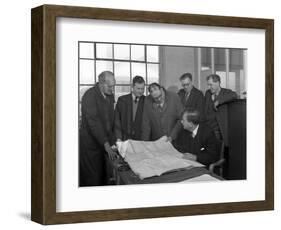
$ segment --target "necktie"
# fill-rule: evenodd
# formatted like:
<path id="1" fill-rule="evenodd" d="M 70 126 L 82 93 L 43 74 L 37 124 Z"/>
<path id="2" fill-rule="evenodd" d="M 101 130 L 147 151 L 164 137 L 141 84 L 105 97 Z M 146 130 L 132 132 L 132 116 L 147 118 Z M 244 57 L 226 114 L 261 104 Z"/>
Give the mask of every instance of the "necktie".
<path id="1" fill-rule="evenodd" d="M 186 93 L 185 96 L 185 101 L 187 101 L 189 97 L 189 93 Z"/>
<path id="2" fill-rule="evenodd" d="M 217 97 L 217 95 L 216 94 L 212 94 L 212 100 L 215 101 L 216 101 Z"/>
<path id="3" fill-rule="evenodd" d="M 139 98 L 140 97 L 135 97 L 134 103 L 136 104 L 138 102 Z"/>

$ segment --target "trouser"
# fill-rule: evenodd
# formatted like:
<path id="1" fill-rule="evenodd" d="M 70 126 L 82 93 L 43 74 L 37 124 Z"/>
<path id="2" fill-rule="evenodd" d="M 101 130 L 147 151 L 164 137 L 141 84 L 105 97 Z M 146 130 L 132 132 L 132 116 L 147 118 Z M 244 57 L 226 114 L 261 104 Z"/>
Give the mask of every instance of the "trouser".
<path id="1" fill-rule="evenodd" d="M 79 186 L 95 186 L 106 185 L 107 183 L 106 167 L 105 162 L 105 152 L 102 150 L 86 150 L 86 152 L 84 151 L 80 153 L 79 166 Z"/>

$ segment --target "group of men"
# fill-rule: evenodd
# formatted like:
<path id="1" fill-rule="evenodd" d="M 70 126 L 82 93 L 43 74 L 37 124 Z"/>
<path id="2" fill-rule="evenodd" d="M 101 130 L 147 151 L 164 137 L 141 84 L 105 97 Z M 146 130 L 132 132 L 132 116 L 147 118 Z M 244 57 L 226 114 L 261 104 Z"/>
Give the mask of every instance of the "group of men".
<path id="1" fill-rule="evenodd" d="M 206 80 L 209 88 L 206 92 L 205 95 L 193 85 L 192 76 L 189 72 L 184 74 L 180 77 L 182 88 L 177 94 L 173 92 L 168 91 L 157 83 L 150 84 L 148 88 L 149 95 L 144 97 L 145 85 L 145 81 L 140 75 L 133 78 L 131 93 L 118 98 L 115 108 L 114 107 L 114 91 L 115 81 L 114 74 L 109 71 L 103 71 L 98 78 L 99 82 L 93 87 L 86 91 L 82 99 L 82 114 L 79 143 L 79 186 L 107 185 L 108 184 L 106 172 L 106 157 L 113 161 L 116 158 L 117 152 L 115 147 L 116 141 L 124 141 L 130 139 L 137 140 L 154 141 L 166 135 L 166 141 L 171 142 L 178 151 L 184 153 L 184 158 L 194 160 L 206 165 L 208 165 L 218 160 L 219 156 L 219 151 L 222 140 L 227 147 L 228 142 L 227 121 L 227 102 L 231 101 L 237 98 L 236 92 L 220 87 L 220 77 L 215 74 L 209 75 Z"/>

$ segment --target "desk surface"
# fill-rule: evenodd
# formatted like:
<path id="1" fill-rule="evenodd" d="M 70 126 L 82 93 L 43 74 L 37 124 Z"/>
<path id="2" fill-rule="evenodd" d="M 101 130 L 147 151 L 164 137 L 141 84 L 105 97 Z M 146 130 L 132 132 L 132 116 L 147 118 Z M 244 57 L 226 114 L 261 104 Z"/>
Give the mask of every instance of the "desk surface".
<path id="1" fill-rule="evenodd" d="M 200 176 L 204 174 L 208 174 L 218 179 L 222 180 L 223 179 L 216 175 L 211 173 L 210 171 L 203 167 L 197 167 L 189 169 L 182 170 L 171 172 L 165 173 L 160 176 L 156 176 L 148 178 L 146 178 L 142 180 L 129 168 L 128 169 L 123 171 L 119 171 L 117 165 L 123 160 L 118 160 L 112 163 L 111 161 L 112 168 L 113 167 L 114 168 L 118 178 L 118 184 L 142 184 L 163 183 L 171 183 L 183 181 L 192 178 Z"/>

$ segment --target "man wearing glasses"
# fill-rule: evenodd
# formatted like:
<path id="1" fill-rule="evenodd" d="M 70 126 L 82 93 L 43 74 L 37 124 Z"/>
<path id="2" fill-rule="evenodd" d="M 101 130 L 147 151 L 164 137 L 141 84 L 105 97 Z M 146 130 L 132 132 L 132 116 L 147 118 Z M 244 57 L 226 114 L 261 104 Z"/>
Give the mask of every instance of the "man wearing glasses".
<path id="1" fill-rule="evenodd" d="M 178 94 L 185 109 L 188 108 L 192 108 L 198 110 L 202 117 L 203 113 L 204 105 L 204 96 L 202 92 L 195 87 L 194 87 L 191 73 L 185 73 L 180 77 L 179 81 L 180 80 L 182 87 L 183 88 L 179 90 Z"/>
<path id="2" fill-rule="evenodd" d="M 197 161 L 207 166 L 219 160 L 220 154 L 219 156 L 221 144 L 214 134 L 211 128 L 210 128 L 204 123 L 200 122 L 200 112 L 195 109 L 189 108 L 184 110 L 182 114 L 182 118 L 181 122 L 184 130 L 187 134 L 185 137 L 185 141 L 184 145 L 178 145 L 177 140 L 173 142 L 174 147 L 184 154 L 184 158 L 190 160 Z"/>
<path id="3" fill-rule="evenodd" d="M 182 105 L 179 98 L 177 94 L 167 91 L 157 83 L 153 83 L 149 85 L 148 91 L 150 95 L 146 97 L 144 104 L 143 118 L 142 131 L 142 140 L 147 141 L 155 141 L 163 136 L 167 136 L 167 141 L 171 141 L 175 139 L 181 127 L 180 119 L 180 115 L 183 109 Z"/>

